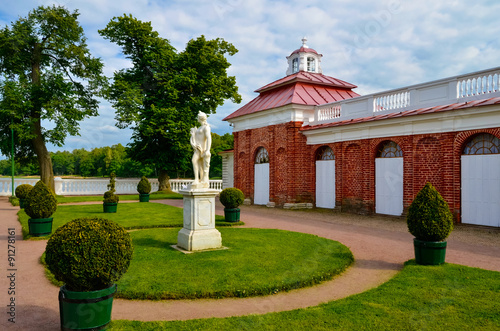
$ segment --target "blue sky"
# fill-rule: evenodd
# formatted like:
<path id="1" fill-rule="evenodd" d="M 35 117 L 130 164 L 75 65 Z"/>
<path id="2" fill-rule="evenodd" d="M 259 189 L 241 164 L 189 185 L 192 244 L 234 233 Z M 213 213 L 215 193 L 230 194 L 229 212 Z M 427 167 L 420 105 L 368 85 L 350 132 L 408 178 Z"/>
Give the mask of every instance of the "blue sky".
<path id="1" fill-rule="evenodd" d="M 500 25 L 498 21 L 500 1 L 428 0 L 413 1 L 405 0 L 374 1 L 370 0 L 347 1 L 244 0 L 175 0 L 171 1 L 161 0 L 17 0 L 0 7 L 0 25 L 4 26 L 28 14 L 30 10 L 40 5 L 63 5 L 72 11 L 78 9 L 80 13 L 79 21 L 84 28 L 92 55 L 103 59 L 106 76 L 112 76 L 114 71 L 129 66 L 129 62 L 121 56 L 119 48 L 100 37 L 96 30 L 104 28 L 115 15 L 130 14 L 143 21 L 151 21 L 153 27 L 177 49 L 182 50 L 189 39 L 203 34 L 208 38 L 220 37 L 234 44 L 239 52 L 228 60 L 232 63 L 229 74 L 235 76 L 244 102 L 239 105 L 228 102 L 208 118 L 215 133 L 223 134 L 232 130 L 223 118 L 254 98 L 256 89 L 284 76 L 287 68 L 286 56 L 299 47 L 303 36 L 307 36 L 309 46 L 323 54 L 322 65 L 323 73 L 358 85 L 357 92 L 362 95 L 494 67 L 500 66 Z M 126 145 L 130 140 L 131 130 L 115 128 L 114 111 L 107 103 L 102 101 L 98 117 L 81 122 L 81 137 L 68 137 L 63 148 L 49 146 L 50 151 L 107 146 L 119 143 Z"/>

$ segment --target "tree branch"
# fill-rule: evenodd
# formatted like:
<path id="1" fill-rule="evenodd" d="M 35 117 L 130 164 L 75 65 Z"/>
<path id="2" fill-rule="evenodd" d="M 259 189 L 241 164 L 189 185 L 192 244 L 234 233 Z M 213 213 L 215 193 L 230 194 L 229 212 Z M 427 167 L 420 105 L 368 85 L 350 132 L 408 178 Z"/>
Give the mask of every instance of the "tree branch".
<path id="1" fill-rule="evenodd" d="M 76 83 L 73 79 L 66 67 L 62 64 L 58 58 L 51 54 L 45 54 L 47 55 L 57 62 L 59 65 L 65 72 L 67 76 L 70 80 L 71 82 L 75 84 Z"/>

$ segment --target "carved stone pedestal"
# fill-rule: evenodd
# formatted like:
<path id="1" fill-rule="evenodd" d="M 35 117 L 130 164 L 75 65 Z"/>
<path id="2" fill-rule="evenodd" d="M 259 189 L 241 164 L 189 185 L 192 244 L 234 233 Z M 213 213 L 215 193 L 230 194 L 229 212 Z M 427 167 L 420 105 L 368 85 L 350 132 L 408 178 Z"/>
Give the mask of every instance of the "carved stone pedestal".
<path id="1" fill-rule="evenodd" d="M 184 207 L 183 214 L 183 229 L 179 231 L 177 246 L 187 251 L 196 251 L 222 248 L 222 241 L 220 232 L 215 227 L 215 198 L 218 193 L 218 190 L 202 189 L 194 189 L 187 191 L 179 191 L 183 196 Z"/>

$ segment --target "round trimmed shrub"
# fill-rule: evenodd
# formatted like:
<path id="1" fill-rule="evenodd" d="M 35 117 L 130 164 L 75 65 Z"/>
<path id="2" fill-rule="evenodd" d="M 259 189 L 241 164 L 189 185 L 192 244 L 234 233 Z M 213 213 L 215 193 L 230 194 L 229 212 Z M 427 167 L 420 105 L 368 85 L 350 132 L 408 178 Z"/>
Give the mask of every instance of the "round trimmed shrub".
<path id="1" fill-rule="evenodd" d="M 409 208 L 407 218 L 408 231 L 419 240 L 426 241 L 442 241 L 447 238 L 453 228 L 453 217 L 450 211 L 447 203 L 435 188 L 428 182 L 420 191 L 415 198 Z"/>
<path id="2" fill-rule="evenodd" d="M 85 292 L 106 289 L 116 282 L 128 270 L 133 252 L 133 248 L 130 235 L 123 227 L 112 221 L 100 218 L 82 218 L 73 220 L 58 228 L 50 238 L 46 247 L 46 261 L 48 268 L 54 275 L 56 279 L 65 283 L 67 290 Z"/>
<path id="3" fill-rule="evenodd" d="M 27 215 L 34 219 L 48 218 L 56 211 L 57 207 L 57 201 L 55 196 L 53 192 L 49 189 L 45 183 L 40 180 L 36 184 L 30 191 L 27 196 L 25 200 L 25 204 L 24 209 Z"/>
<path id="4" fill-rule="evenodd" d="M 29 184 L 22 184 L 18 186 L 17 186 L 15 190 L 15 196 L 19 199 L 26 199 L 26 198 L 29 193 L 33 188 L 33 186 Z"/>
<path id="5" fill-rule="evenodd" d="M 151 191 L 151 185 L 148 179 L 144 176 L 143 175 L 137 186 L 137 191 L 141 194 L 149 194 Z"/>
<path id="6" fill-rule="evenodd" d="M 103 202 L 106 203 L 118 203 L 119 201 L 119 196 L 115 194 L 111 191 L 106 191 L 103 196 Z"/>
<path id="7" fill-rule="evenodd" d="M 116 179 L 115 181 L 116 176 L 114 172 L 113 171 L 110 175 L 110 182 L 107 186 L 109 190 L 105 192 L 103 196 L 103 202 L 106 203 L 118 203 L 119 201 L 119 196 L 115 194 L 115 185 Z"/>
<path id="8" fill-rule="evenodd" d="M 223 204 L 225 208 L 230 209 L 238 208 L 238 206 L 242 204 L 244 200 L 244 196 L 243 192 L 239 189 L 235 188 L 226 188 L 220 192 L 219 201 Z"/>

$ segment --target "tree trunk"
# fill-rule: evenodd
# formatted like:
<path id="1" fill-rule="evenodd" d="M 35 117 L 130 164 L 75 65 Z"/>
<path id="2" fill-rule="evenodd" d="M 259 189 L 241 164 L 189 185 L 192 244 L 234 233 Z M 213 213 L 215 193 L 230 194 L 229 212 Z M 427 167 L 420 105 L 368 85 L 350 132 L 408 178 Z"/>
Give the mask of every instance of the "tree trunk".
<path id="1" fill-rule="evenodd" d="M 35 137 L 32 140 L 33 147 L 39 163 L 41 180 L 55 193 L 54 177 L 52 163 L 50 155 L 46 147 L 44 139 L 42 134 L 41 117 L 42 106 L 40 101 L 37 96 L 34 96 L 31 117 L 35 120 L 33 126 L 33 133 Z M 42 47 L 41 43 L 36 43 L 34 46 L 32 61 L 32 66 L 31 79 L 36 91 L 40 88 L 41 82 L 40 68 Z"/>
<path id="2" fill-rule="evenodd" d="M 50 154 L 47 149 L 42 135 L 41 128 L 41 124 L 38 120 L 34 125 L 34 132 L 36 136 L 32 141 L 35 153 L 36 153 L 40 169 L 40 173 L 41 181 L 45 183 L 54 193 L 55 191 L 53 168 L 51 159 Z"/>
<path id="3" fill-rule="evenodd" d="M 170 178 L 167 172 L 167 171 L 160 169 L 159 174 L 158 180 L 159 182 L 159 187 L 158 191 L 162 191 L 171 192 L 171 187 L 169 181 Z"/>

